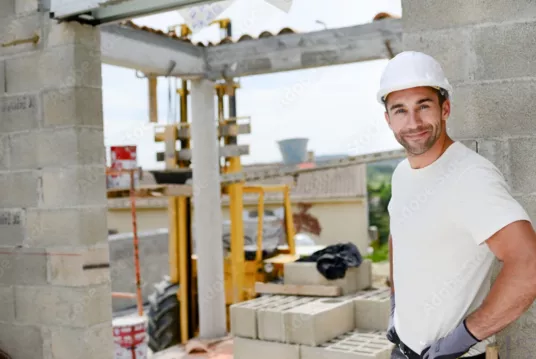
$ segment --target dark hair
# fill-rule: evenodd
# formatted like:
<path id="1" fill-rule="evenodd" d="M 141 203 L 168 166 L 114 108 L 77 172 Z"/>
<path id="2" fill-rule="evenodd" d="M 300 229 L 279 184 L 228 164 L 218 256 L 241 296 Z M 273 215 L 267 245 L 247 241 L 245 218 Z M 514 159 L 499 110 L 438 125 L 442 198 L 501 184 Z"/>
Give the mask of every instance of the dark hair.
<path id="1" fill-rule="evenodd" d="M 444 102 L 449 99 L 449 95 L 447 90 L 443 89 L 444 88 L 436 89 L 434 88 L 438 96 L 439 104 L 440 108 L 441 108 Z M 388 112 L 387 105 L 387 101 L 384 101 L 385 111 Z"/>

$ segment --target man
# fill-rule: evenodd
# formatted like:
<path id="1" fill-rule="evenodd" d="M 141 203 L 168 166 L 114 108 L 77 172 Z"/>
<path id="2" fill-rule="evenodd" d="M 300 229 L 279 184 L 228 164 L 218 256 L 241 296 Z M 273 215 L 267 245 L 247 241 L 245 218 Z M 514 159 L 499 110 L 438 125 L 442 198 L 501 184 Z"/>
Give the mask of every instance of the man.
<path id="1" fill-rule="evenodd" d="M 485 358 L 486 346 L 495 340 L 494 335 L 516 320 L 529 308 L 536 298 L 536 236 L 527 213 L 511 195 L 503 176 L 491 162 L 459 142 L 451 139 L 447 133 L 446 123 L 450 114 L 452 89 L 439 64 L 430 56 L 417 52 L 403 52 L 390 61 L 382 76 L 378 99 L 385 107 L 385 118 L 397 140 L 406 150 L 407 158 L 398 165 L 392 176 L 392 196 L 389 206 L 391 236 L 389 240 L 391 259 L 392 317 L 387 337 L 396 345 L 392 358 L 452 359 L 459 358 Z M 499 259 L 503 266 L 495 282 L 491 285 L 491 269 L 495 258 Z"/>

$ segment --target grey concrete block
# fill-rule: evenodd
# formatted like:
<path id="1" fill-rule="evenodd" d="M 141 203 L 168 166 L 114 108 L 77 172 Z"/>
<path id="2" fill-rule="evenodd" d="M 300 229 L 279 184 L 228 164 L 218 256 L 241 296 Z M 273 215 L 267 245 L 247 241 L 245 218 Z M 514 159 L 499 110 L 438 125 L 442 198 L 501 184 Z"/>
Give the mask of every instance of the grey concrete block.
<path id="1" fill-rule="evenodd" d="M 265 306 L 275 305 L 279 301 L 283 300 L 285 296 L 271 295 L 263 296 L 247 301 L 231 305 L 229 310 L 231 318 L 231 332 L 234 336 L 254 339 L 258 338 L 257 327 L 257 310 Z"/>
<path id="2" fill-rule="evenodd" d="M 470 80 L 474 78 L 474 50 L 472 46 L 472 34 L 471 29 L 460 28 L 443 30 L 426 31 L 403 33 L 403 37 L 404 49 L 423 52 L 435 58 L 441 65 L 447 77 L 452 84 L 457 84 L 458 82 Z"/>
<path id="3" fill-rule="evenodd" d="M 78 44 L 83 45 L 89 48 L 93 48 L 100 51 L 100 33 L 96 27 L 88 25 L 81 24 L 74 22 L 65 22 L 63 23 L 52 23 L 47 28 L 45 38 L 46 47 L 48 48 L 65 45 Z M 33 0 L 25 0 L 29 2 Z"/>
<path id="4" fill-rule="evenodd" d="M 23 244 L 25 237 L 26 222 L 26 218 L 25 211 L 21 209 L 0 209 L 0 238 L 2 239 L 1 246 L 19 246 Z"/>
<path id="5" fill-rule="evenodd" d="M 476 57 L 475 70 L 475 80 L 484 80 L 509 79 L 523 77 L 532 77 L 536 71 L 536 64 L 534 60 L 536 56 L 536 49 L 533 45 L 534 41 L 536 22 L 532 21 L 527 23 L 501 24 L 494 26 L 478 27 L 473 30 L 473 44 Z M 536 20 L 536 11 L 533 10 L 533 20 Z M 532 2 L 532 9 L 536 8 L 534 2 Z M 464 52 L 460 49 L 451 52 Z M 515 6 L 512 2 L 510 6 Z"/>
<path id="6" fill-rule="evenodd" d="M 316 346 L 321 344 L 355 328 L 354 306 L 352 300 L 346 297 L 339 297 L 337 298 L 329 298 L 319 299 L 288 310 L 285 314 L 285 335 L 289 343 Z"/>
<path id="7" fill-rule="evenodd" d="M 66 168 L 48 168 L 43 171 L 42 179 L 43 205 L 47 207 L 77 206 L 82 205 L 106 205 L 106 179 L 104 165 L 99 166 L 78 166 Z"/>
<path id="8" fill-rule="evenodd" d="M 5 93 L 5 63 L 4 61 L 0 61 L 0 96 L 3 96 Z M 1 8 L 0 10 L 1 12 Z"/>
<path id="9" fill-rule="evenodd" d="M 38 96 L 34 95 L 17 95 L 13 96 L 0 97 L 0 132 L 3 133 L 18 131 L 24 131 L 33 129 L 38 126 L 40 113 L 39 108 L 40 104 Z M 23 73 L 21 76 L 25 76 Z"/>
<path id="10" fill-rule="evenodd" d="M 32 38 L 36 34 L 42 37 L 42 30 L 40 18 L 43 15 L 36 13 L 25 16 L 14 16 L 3 18 L 0 22 L 0 44 L 8 43 L 13 41 Z M 32 43 L 25 43 L 14 46 L 0 47 L 0 57 L 2 57 L 29 52 L 35 52 L 41 48 L 40 44 L 35 45 Z M 17 7 L 15 6 L 15 11 Z"/>
<path id="11" fill-rule="evenodd" d="M 0 303 L 3 303 L 0 307 L 0 322 L 13 322 L 15 317 L 14 292 L 14 286 L 0 286 Z M 0 261 L 0 268 L 3 268 L 7 263 L 4 261 Z"/>
<path id="12" fill-rule="evenodd" d="M 509 136 L 524 136 L 528 133 L 532 133 L 535 127 L 532 119 L 536 113 L 536 105 L 532 99 L 533 95 L 536 91 L 536 81 L 526 80 L 528 81 L 501 82 L 474 84 L 459 86 L 455 89 L 451 116 L 447 121 L 447 127 L 449 134 L 456 138 L 481 138 Z"/>
<path id="13" fill-rule="evenodd" d="M 15 285 L 15 284 L 22 285 L 33 285 L 46 284 L 47 263 L 46 251 L 41 248 L 27 248 L 11 249 L 5 248 L 0 255 L 0 262 L 2 264 L 0 271 L 0 284 Z"/>
<path id="14" fill-rule="evenodd" d="M 49 354 L 51 358 L 67 358 L 92 359 L 96 358 L 109 359 L 114 359 L 114 350 L 112 328 L 111 322 L 86 328 L 43 327 L 43 335 L 50 344 L 45 346 L 45 351 Z"/>
<path id="15" fill-rule="evenodd" d="M 102 91 L 96 88 L 82 87 L 67 87 L 61 89 L 49 90 L 43 91 L 43 115 L 45 127 L 52 126 L 77 125 L 103 127 Z"/>
<path id="16" fill-rule="evenodd" d="M 112 321 L 111 296 L 111 288 L 109 283 L 95 286 L 79 288 L 54 286 L 19 286 L 15 288 L 15 296 L 16 318 L 18 322 L 26 324 L 38 324 L 54 326 L 65 326 L 83 328 L 94 325 L 106 323 Z"/>
<path id="17" fill-rule="evenodd" d="M 11 17 L 15 12 L 15 0 L 4 0 L 0 2 L 0 20 L 1 18 L 3 22 L 5 17 Z"/>
<path id="18" fill-rule="evenodd" d="M 518 138 L 508 140 L 509 155 L 510 161 L 510 174 L 509 183 L 511 183 L 511 188 L 513 192 L 522 193 L 531 193 L 536 192 L 536 182 L 534 178 L 534 170 L 536 163 L 536 159 L 533 152 L 536 150 L 536 138 Z"/>
<path id="19" fill-rule="evenodd" d="M 91 268 L 91 266 L 110 265 L 109 248 L 108 244 L 104 244 L 88 248 L 69 248 L 56 250 L 52 249 L 47 250 L 48 278 L 48 283 L 55 285 L 68 286 L 76 286 L 76 287 L 93 285 L 97 284 L 110 283 L 110 269 L 106 267 L 96 268 Z"/>
<path id="20" fill-rule="evenodd" d="M 63 167 L 73 165 L 88 165 L 101 164 L 105 163 L 105 150 L 102 130 L 96 129 L 74 128 L 64 128 L 60 129 L 55 129 L 43 130 L 20 133 L 10 135 L 10 169 L 27 169 L 47 167 Z"/>
<path id="21" fill-rule="evenodd" d="M 311 346 L 300 346 L 300 358 L 305 359 L 390 359 L 392 350 L 394 345 L 385 338 L 385 332 L 381 332 L 358 330 L 354 330 L 343 334 L 320 346 L 313 347 Z"/>
<path id="22" fill-rule="evenodd" d="M 13 359 L 34 358 L 43 358 L 43 337 L 39 327 L 30 325 L 20 325 L 16 324 L 0 323 L 0 344 L 0 348 L 9 354 Z"/>
<path id="23" fill-rule="evenodd" d="M 36 13 L 39 9 L 39 4 L 41 0 L 15 0 L 15 11 L 17 15 Z"/>
<path id="24" fill-rule="evenodd" d="M 475 152 L 478 152 L 478 142 L 475 140 L 457 140 L 467 147 Z"/>
<path id="25" fill-rule="evenodd" d="M 59 46 L 43 51 L 39 53 L 17 58 L 10 58 L 6 60 L 7 93 L 33 92 L 36 89 L 48 89 L 69 88 L 77 86 L 98 88 L 102 87 L 101 66 L 100 52 L 94 50 L 81 45 L 69 45 Z"/>
<path id="26" fill-rule="evenodd" d="M 0 135 L 0 170 L 5 170 L 9 168 L 9 159 L 10 155 L 9 140 L 9 136 L 5 135 Z"/>
<path id="27" fill-rule="evenodd" d="M 514 199 L 518 201 L 528 214 L 533 222 L 534 223 L 536 224 L 536 196 L 534 195 L 529 195 L 521 194 L 519 195 L 513 195 Z"/>
<path id="28" fill-rule="evenodd" d="M 536 350 L 536 342 L 535 338 L 536 328 L 536 302 L 534 302 L 532 306 L 520 317 L 496 336 L 497 343 L 499 344 L 499 353 L 501 358 L 532 358 Z"/>
<path id="29" fill-rule="evenodd" d="M 292 299 L 281 303 L 277 303 L 272 306 L 267 306 L 257 309 L 258 338 L 262 340 L 282 342 L 288 342 L 288 339 L 285 335 L 285 316 L 287 311 L 303 304 L 317 300 L 317 298 L 309 297 L 292 297 Z"/>
<path id="30" fill-rule="evenodd" d="M 108 238 L 107 221 L 107 212 L 105 206 L 101 207 L 94 207 L 63 209 L 28 209 L 26 213 L 26 244 L 30 246 L 37 246 L 46 244 L 48 246 L 82 246 L 106 243 Z"/>
<path id="31" fill-rule="evenodd" d="M 531 0 L 526 0 L 513 2 L 506 0 L 489 1 L 483 0 L 455 0 L 446 2 L 438 0 L 423 1 L 415 0 L 406 0 L 402 1 L 403 23 L 404 32 L 408 32 L 425 29 L 435 29 L 457 27 L 473 24 L 487 23 L 491 23 L 495 22 L 500 23 L 509 20 L 515 20 L 532 19 L 536 18 L 536 8 Z"/>
<path id="32" fill-rule="evenodd" d="M 138 252 L 139 250 L 142 297 L 143 296 L 144 301 L 155 291 L 154 285 L 162 281 L 163 276 L 169 274 L 168 237 L 168 233 L 167 229 L 142 232 L 138 233 L 139 241 Z M 134 258 L 133 238 L 132 233 L 114 235 L 109 237 L 110 257 L 111 263 L 110 274 L 112 282 L 112 291 L 117 292 L 124 292 L 135 293 L 136 289 Z M 113 311 L 124 309 L 136 303 L 131 299 L 112 298 Z"/>
<path id="33" fill-rule="evenodd" d="M 388 326 L 390 313 L 390 289 L 388 288 L 369 291 L 366 291 L 358 295 L 354 299 L 356 328 L 367 330 L 386 330 Z"/>
<path id="34" fill-rule="evenodd" d="M 235 337 L 233 343 L 233 359 L 271 359 L 275 358 L 282 359 L 300 359 L 300 352 L 299 345 L 256 340 L 237 337 Z"/>
<path id="35" fill-rule="evenodd" d="M 39 175 L 37 171 L 23 171 L 19 172 L 4 173 L 0 174 L 0 207 L 8 208 L 11 207 L 35 207 L 39 202 L 39 195 L 38 191 Z"/>
<path id="36" fill-rule="evenodd" d="M 341 287 L 343 295 L 352 294 L 370 286 L 372 281 L 371 260 L 364 260 L 360 266 L 347 269 L 346 273 L 344 278 L 333 280 L 326 279 L 316 268 L 316 263 L 312 262 L 296 262 L 286 263 L 284 267 L 284 281 L 286 284 L 309 285 L 328 285 Z"/>

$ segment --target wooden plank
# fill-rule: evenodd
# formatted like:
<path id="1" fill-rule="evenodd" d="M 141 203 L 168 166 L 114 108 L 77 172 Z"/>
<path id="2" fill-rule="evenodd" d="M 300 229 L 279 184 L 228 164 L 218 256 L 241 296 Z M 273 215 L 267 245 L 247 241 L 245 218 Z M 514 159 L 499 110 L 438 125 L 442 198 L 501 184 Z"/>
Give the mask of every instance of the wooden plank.
<path id="1" fill-rule="evenodd" d="M 486 351 L 486 359 L 498 359 L 499 357 L 499 348 L 497 344 L 491 344 L 487 346 Z"/>
<path id="2" fill-rule="evenodd" d="M 332 297 L 342 296 L 342 289 L 337 286 L 313 285 L 303 285 L 281 284 L 269 283 L 255 282 L 255 292 L 261 294 L 277 294 L 288 295 L 309 296 Z"/>

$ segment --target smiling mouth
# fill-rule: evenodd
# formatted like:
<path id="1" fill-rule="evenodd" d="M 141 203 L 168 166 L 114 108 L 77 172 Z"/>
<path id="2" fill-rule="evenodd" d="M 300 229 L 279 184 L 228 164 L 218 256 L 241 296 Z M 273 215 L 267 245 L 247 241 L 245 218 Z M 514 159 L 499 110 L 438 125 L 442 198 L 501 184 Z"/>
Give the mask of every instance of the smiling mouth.
<path id="1" fill-rule="evenodd" d="M 418 139 L 423 137 L 429 133 L 429 131 L 427 130 L 417 133 L 411 134 L 409 134 L 405 136 L 406 138 L 413 139 Z"/>

